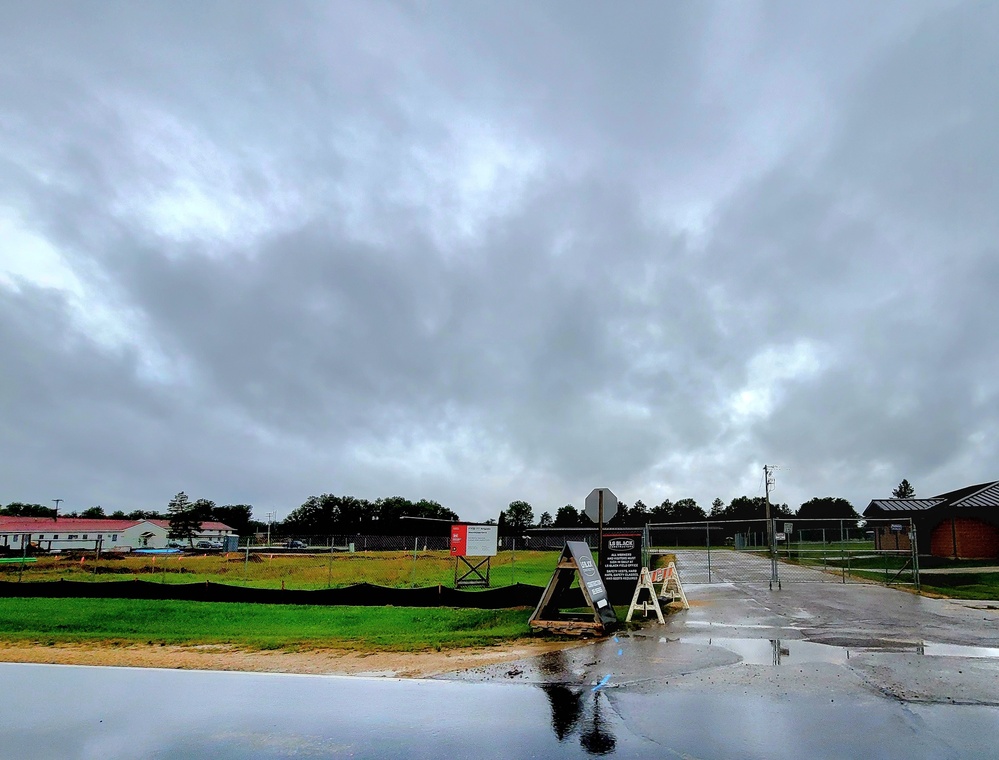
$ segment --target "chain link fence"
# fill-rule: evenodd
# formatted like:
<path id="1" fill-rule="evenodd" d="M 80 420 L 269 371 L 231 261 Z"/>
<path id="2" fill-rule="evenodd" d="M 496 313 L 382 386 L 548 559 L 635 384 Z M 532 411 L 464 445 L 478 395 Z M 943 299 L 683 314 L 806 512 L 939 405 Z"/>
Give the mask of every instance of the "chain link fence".
<path id="1" fill-rule="evenodd" d="M 396 536 L 356 535 L 296 536 L 271 539 L 255 535 L 241 540 L 238 551 L 200 551 L 158 555 L 74 553 L 32 557 L 30 563 L 8 562 L 0 563 L 0 580 L 26 582 L 60 580 L 98 581 L 140 579 L 163 583 L 207 582 L 259 588 L 310 590 L 369 584 L 393 588 L 455 587 L 468 567 L 449 553 L 449 535 Z M 775 520 L 709 521 L 647 525 L 645 531 L 646 564 L 654 567 L 663 555 L 674 554 L 685 583 L 767 583 L 778 587 L 785 582 L 873 582 L 919 585 L 916 533 L 909 520 L 806 520 L 783 518 Z M 558 555 L 568 540 L 582 541 L 596 548 L 598 532 L 594 529 L 530 530 L 526 535 L 500 537 L 497 554 L 481 567 L 491 587 L 525 584 L 545 586 L 552 575 Z"/>
<path id="2" fill-rule="evenodd" d="M 915 529 L 909 518 L 889 519 L 800 519 L 791 517 L 769 520 L 706 521 L 670 524 L 649 524 L 646 529 L 646 550 L 650 557 L 667 552 L 676 554 L 678 570 L 687 583 L 766 583 L 777 587 L 786 582 L 879 582 L 889 585 L 919 585 L 918 544 Z"/>
<path id="3" fill-rule="evenodd" d="M 152 554 L 95 552 L 82 549 L 54 554 L 42 553 L 23 559 L 13 558 L 0 563 L 0 581 L 29 582 L 62 580 L 92 582 L 138 579 L 160 583 L 186 584 L 204 582 L 238 586 L 292 590 L 314 590 L 366 584 L 394 588 L 456 587 L 458 578 L 469 568 L 450 554 L 449 536 L 435 535 L 412 536 L 352 535 L 272 537 L 269 544 L 265 536 L 241 537 L 237 551 L 199 550 Z M 500 537 L 497 553 L 480 568 L 492 588 L 522 584 L 545 586 L 549 580 L 566 537 Z M 467 558 L 475 564 L 486 558 Z"/>

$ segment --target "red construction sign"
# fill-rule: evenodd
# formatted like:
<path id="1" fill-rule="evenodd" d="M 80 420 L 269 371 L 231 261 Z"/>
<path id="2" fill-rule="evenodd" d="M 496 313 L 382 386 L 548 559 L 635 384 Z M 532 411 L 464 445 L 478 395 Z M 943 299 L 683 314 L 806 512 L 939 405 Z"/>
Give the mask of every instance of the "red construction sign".
<path id="1" fill-rule="evenodd" d="M 471 525 L 458 523 L 451 526 L 450 543 L 450 556 L 461 557 L 469 556 L 478 557 L 496 556 L 498 543 L 498 528 L 494 525 Z"/>

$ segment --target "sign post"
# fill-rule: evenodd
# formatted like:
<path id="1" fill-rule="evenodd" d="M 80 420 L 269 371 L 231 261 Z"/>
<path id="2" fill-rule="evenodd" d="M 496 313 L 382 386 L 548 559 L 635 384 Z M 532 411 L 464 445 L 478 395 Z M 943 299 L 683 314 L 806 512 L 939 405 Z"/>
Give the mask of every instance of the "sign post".
<path id="1" fill-rule="evenodd" d="M 594 488 L 586 498 L 584 504 L 584 513 L 598 525 L 598 549 L 601 561 L 603 557 L 603 531 L 604 521 L 612 519 L 618 511 L 618 500 L 615 494 L 608 488 Z"/>

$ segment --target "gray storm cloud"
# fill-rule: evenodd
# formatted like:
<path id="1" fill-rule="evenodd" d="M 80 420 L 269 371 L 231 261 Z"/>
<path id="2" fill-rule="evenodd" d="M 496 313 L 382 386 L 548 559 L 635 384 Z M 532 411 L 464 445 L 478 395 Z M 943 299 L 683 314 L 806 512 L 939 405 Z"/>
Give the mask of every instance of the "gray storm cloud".
<path id="1" fill-rule="evenodd" d="M 4 502 L 64 498 L 68 507 L 162 508 L 176 491 L 285 513 L 316 492 L 437 499 L 467 519 L 491 518 L 515 498 L 551 512 L 606 484 L 627 501 L 756 495 L 763 463 L 782 465 L 776 497 L 794 507 L 814 495 L 837 495 L 862 505 L 907 478 L 924 494 L 996 477 L 996 319 L 999 95 L 998 10 L 987 3 L 648 4 L 615 10 L 603 4 L 217 3 L 108 4 L 8 3 L 0 11 L 0 432 Z"/>

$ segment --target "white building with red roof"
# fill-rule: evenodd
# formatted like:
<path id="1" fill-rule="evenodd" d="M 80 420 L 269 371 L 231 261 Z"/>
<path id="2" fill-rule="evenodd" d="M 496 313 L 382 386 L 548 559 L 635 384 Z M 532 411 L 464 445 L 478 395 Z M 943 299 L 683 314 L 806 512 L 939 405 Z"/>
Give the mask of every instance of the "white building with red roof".
<path id="1" fill-rule="evenodd" d="M 216 521 L 205 521 L 201 523 L 201 529 L 194 535 L 194 542 L 207 540 L 213 542 L 223 542 L 225 536 L 234 535 L 234 530 L 229 526 L 223 523 Z M 145 521 L 158 526 L 169 531 L 169 520 L 150 519 Z"/>
<path id="2" fill-rule="evenodd" d="M 0 551 L 22 551 L 26 543 L 44 551 L 93 550 L 126 552 L 143 548 L 166 548 L 168 543 L 169 523 L 165 520 L 94 519 L 70 517 L 55 518 L 0 516 Z M 230 527 L 220 522 L 206 521 L 194 539 L 194 543 L 205 540 L 222 543 L 225 536 L 234 534 Z"/>

